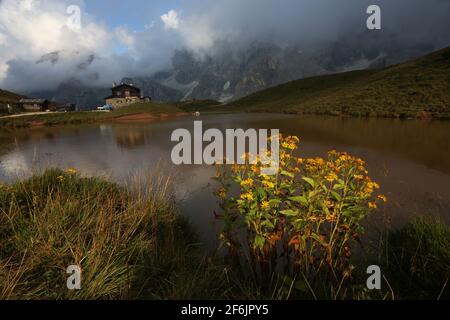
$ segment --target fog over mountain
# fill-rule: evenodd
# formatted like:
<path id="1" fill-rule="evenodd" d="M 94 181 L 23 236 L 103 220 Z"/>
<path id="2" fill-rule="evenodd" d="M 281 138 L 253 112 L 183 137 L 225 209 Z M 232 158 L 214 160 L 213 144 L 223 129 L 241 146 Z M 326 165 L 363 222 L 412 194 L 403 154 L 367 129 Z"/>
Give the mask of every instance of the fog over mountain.
<path id="1" fill-rule="evenodd" d="M 93 16 L 83 10 L 86 4 L 82 1 L 30 0 L 2 0 L 0 4 L 0 87 L 26 94 L 82 104 L 99 104 L 113 81 L 130 82 L 140 86 L 146 95 L 150 95 L 157 100 L 169 100 L 205 98 L 227 101 L 287 81 L 320 74 L 383 66 L 404 61 L 443 47 L 450 45 L 450 0 L 399 0 L 395 1 L 339 0 L 219 0 L 215 1 L 197 0 L 184 1 L 182 10 L 175 8 L 161 15 L 160 19 L 139 30 L 134 30 L 125 24 L 113 29 L 102 22 L 102 17 Z M 381 7 L 382 29 L 371 31 L 366 29 L 366 8 L 374 3 Z M 67 7 L 70 3 L 82 7 L 82 29 L 73 30 L 67 26 Z M 118 44 L 123 50 L 117 50 Z"/>

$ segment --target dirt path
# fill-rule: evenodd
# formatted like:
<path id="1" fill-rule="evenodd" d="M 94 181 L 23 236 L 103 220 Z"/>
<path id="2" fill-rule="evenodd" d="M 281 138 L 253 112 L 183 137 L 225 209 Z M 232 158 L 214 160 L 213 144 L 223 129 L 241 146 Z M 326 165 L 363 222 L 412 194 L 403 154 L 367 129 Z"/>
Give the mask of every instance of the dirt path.
<path id="1" fill-rule="evenodd" d="M 16 114 L 5 116 L 1 116 L 0 119 L 17 118 L 28 116 L 39 115 L 43 115 L 56 113 L 58 112 L 32 112 L 28 113 L 24 113 Z"/>

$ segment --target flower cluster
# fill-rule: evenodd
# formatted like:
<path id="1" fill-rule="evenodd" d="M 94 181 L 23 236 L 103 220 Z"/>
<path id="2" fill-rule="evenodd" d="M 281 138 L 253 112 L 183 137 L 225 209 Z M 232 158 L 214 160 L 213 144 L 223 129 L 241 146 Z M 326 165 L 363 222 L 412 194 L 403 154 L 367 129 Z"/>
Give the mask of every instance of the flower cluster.
<path id="1" fill-rule="evenodd" d="M 260 173 L 264 165 L 259 161 L 255 164 L 233 165 L 231 169 L 224 165 L 218 165 L 215 179 L 221 184 L 217 193 L 224 213 L 219 216 L 224 222 L 221 236 L 222 242 L 234 247 L 229 251 L 242 254 L 246 250 L 237 238 L 244 227 L 248 245 L 256 263 L 274 266 L 276 258 L 283 254 L 290 262 L 286 268 L 299 270 L 305 274 L 317 272 L 326 269 L 335 277 L 339 274 L 345 278 L 350 276 L 353 269 L 349 261 L 352 241 L 359 241 L 363 229 L 360 222 L 372 210 L 377 208 L 377 203 L 387 201 L 386 196 L 374 194 L 381 187 L 368 176 L 364 161 L 344 152 L 330 151 L 325 159 L 319 157 L 308 159 L 297 157 L 295 153 L 300 141 L 298 137 L 291 136 L 286 138 L 280 137 L 280 167 L 277 175 L 265 175 Z M 232 196 L 231 190 L 240 190 L 238 197 Z M 249 155 L 243 155 L 247 160 Z M 281 247 L 284 252 L 279 253 Z"/>

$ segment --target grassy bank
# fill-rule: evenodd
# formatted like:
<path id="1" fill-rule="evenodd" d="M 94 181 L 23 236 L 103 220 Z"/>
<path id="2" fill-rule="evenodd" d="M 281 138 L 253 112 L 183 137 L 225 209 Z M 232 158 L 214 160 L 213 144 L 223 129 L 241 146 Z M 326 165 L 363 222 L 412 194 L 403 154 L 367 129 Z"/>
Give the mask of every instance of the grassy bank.
<path id="1" fill-rule="evenodd" d="M 415 222 L 400 230 L 390 232 L 386 242 L 371 255 L 369 261 L 355 261 L 356 271 L 349 283 L 346 295 L 330 296 L 330 283 L 316 281 L 314 288 L 309 288 L 306 280 L 298 275 L 291 276 L 268 273 L 258 280 L 216 256 L 208 256 L 203 252 L 189 223 L 179 216 L 170 191 L 170 180 L 161 178 L 153 178 L 144 183 L 136 182 L 121 186 L 101 178 L 82 178 L 73 170 L 62 171 L 56 168 L 22 181 L 0 186 L 0 299 L 263 299 L 325 299 L 340 298 L 353 299 L 450 298 L 448 289 L 450 234 L 449 228 L 439 223 Z M 365 264 L 374 262 L 380 264 L 387 281 L 383 281 L 382 290 L 369 292 L 365 287 Z M 82 290 L 69 291 L 66 287 L 66 268 L 70 265 L 80 265 L 82 269 Z"/>
<path id="2" fill-rule="evenodd" d="M 47 126 L 71 124 L 91 123 L 120 120 L 121 117 L 129 116 L 139 114 L 148 114 L 152 115 L 156 118 L 162 115 L 172 115 L 184 112 L 184 111 L 173 104 L 159 103 L 141 103 L 133 105 L 127 106 L 111 112 L 99 111 L 70 112 L 52 113 L 45 113 L 34 115 L 28 115 L 24 114 L 19 117 L 9 117 L 0 119 L 0 128 L 19 128 L 37 126 Z"/>
<path id="3" fill-rule="evenodd" d="M 0 299 L 64 299 L 133 298 L 185 298 L 189 297 L 206 298 L 215 291 L 212 286 L 206 293 L 200 290 L 208 288 L 208 273 L 215 271 L 199 254 L 195 239 L 187 222 L 180 218 L 167 192 L 167 181 L 161 179 L 145 187 L 125 188 L 98 178 L 81 178 L 73 171 L 51 170 L 25 181 L 1 187 L 0 198 Z M 82 290 L 69 291 L 66 287 L 66 268 L 70 265 L 82 265 Z"/>
<path id="4" fill-rule="evenodd" d="M 126 120 L 129 116 L 141 115 L 148 119 L 152 118 L 157 119 L 161 117 L 172 116 L 177 116 L 190 113 L 196 111 L 201 111 L 209 107 L 216 106 L 220 103 L 210 100 L 194 100 L 183 102 L 161 103 L 154 102 L 144 103 L 139 103 L 120 108 L 111 112 L 101 111 L 66 112 L 54 113 L 45 113 L 29 115 L 25 113 L 21 114 L 17 117 L 8 117 L 0 118 L 0 128 L 4 128 L 9 129 L 42 126 L 47 126 L 88 123 L 117 121 Z"/>

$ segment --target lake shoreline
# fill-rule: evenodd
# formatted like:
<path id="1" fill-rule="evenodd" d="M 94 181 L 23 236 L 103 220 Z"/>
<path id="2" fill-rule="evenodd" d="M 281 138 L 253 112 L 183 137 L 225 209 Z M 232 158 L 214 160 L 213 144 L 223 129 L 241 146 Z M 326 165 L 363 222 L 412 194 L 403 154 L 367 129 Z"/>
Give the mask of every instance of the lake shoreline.
<path id="1" fill-rule="evenodd" d="M 190 115 L 190 113 L 178 108 L 174 105 L 170 104 L 146 103 L 138 103 L 140 104 L 131 105 L 111 112 L 101 111 L 64 112 L 58 113 L 54 112 L 50 113 L 33 113 L 29 115 L 25 114 L 8 116 L 0 118 L 0 129 L 8 129 L 33 128 L 68 125 L 73 124 L 78 125 L 94 123 L 106 123 L 132 121 L 153 121 L 161 119 L 182 117 Z"/>
<path id="2" fill-rule="evenodd" d="M 142 110 L 139 108 L 133 111 L 133 106 L 126 107 L 121 110 L 108 112 L 85 111 L 81 112 L 59 113 L 23 114 L 19 116 L 15 115 L 0 118 L 0 129 L 40 128 L 41 127 L 58 126 L 70 124 L 106 123 L 117 122 L 141 122 L 162 120 L 194 115 L 193 112 L 199 112 L 203 115 L 238 114 L 273 114 L 299 116 L 312 116 L 332 118 L 351 119 L 390 119 L 402 121 L 435 122 L 449 122 L 448 119 L 435 118 L 426 116 L 408 117 L 397 116 L 375 115 L 366 116 L 346 114 L 335 114 L 311 112 L 312 113 L 284 110 L 279 111 L 267 110 L 260 110 L 232 109 L 228 110 L 224 109 L 214 110 L 214 107 L 203 110 L 200 108 L 197 109 L 191 106 L 187 108 L 180 108 L 175 105 L 169 104 L 159 104 L 164 108 L 163 112 L 154 111 L 150 108 Z"/>
<path id="3" fill-rule="evenodd" d="M 31 120 L 26 119 L 27 115 L 21 117 L 0 119 L 0 129 L 12 129 L 35 128 L 62 126 L 70 124 L 77 124 L 108 123 L 132 123 L 153 122 L 161 120 L 167 120 L 190 116 L 193 114 L 188 112 L 177 111 L 172 113 L 155 113 L 147 112 L 133 113 L 126 115 L 114 115 L 98 118 L 87 118 L 85 112 L 71 115 L 83 115 L 82 119 L 75 117 L 77 119 L 71 119 L 70 114 L 59 121 L 48 121 L 44 118 L 49 116 L 45 114 L 39 115 L 33 115 Z M 222 114 L 226 115 L 237 114 L 271 114 L 296 116 L 315 117 L 337 118 L 344 119 L 388 119 L 402 121 L 412 121 L 428 123 L 429 122 L 450 122 L 448 119 L 423 118 L 415 118 L 409 117 L 407 118 L 397 117 L 375 116 L 367 117 L 347 115 L 336 115 L 312 113 L 285 112 L 263 111 L 248 111 L 242 110 L 238 111 L 234 110 L 226 111 L 208 111 L 200 113 L 203 115 L 215 115 Z M 24 117 L 23 121 L 16 121 Z"/>

